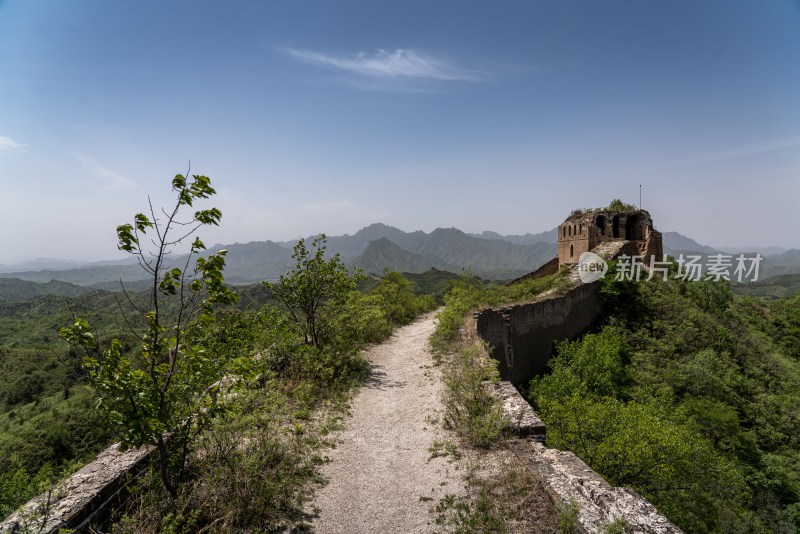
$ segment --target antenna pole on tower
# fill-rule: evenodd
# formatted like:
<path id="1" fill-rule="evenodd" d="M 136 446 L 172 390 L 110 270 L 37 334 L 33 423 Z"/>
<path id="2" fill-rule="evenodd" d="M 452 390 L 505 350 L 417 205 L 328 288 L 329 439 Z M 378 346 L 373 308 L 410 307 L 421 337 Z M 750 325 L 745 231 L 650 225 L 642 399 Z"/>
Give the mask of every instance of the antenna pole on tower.
<path id="1" fill-rule="evenodd" d="M 640 183 L 640 211 L 642 208 L 642 187 Z"/>

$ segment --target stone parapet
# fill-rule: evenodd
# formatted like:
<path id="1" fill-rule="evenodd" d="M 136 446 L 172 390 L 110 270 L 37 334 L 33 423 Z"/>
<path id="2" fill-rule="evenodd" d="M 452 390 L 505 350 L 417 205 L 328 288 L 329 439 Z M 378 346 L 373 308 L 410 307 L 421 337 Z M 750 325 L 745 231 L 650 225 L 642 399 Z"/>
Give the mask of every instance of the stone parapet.
<path id="1" fill-rule="evenodd" d="M 0 523 L 0 533 L 18 533 L 57 534 L 60 529 L 85 530 L 88 526 L 102 523 L 110 515 L 111 509 L 124 501 L 127 485 L 149 468 L 151 457 L 155 451 L 153 447 L 144 447 L 120 452 L 118 442 L 99 454 L 96 459 L 72 475 L 65 481 L 55 486 L 52 490 L 33 499 Z"/>
<path id="2" fill-rule="evenodd" d="M 624 532 L 632 534 L 679 534 L 683 532 L 658 511 L 652 504 L 630 488 L 613 487 L 571 452 L 547 448 L 539 442 L 519 439 L 510 443 L 511 449 L 532 471 L 541 477 L 549 496 L 555 505 L 562 508 L 572 503 L 577 512 L 577 526 L 580 533 L 598 533 L 615 521 L 623 521 L 627 525 Z"/>

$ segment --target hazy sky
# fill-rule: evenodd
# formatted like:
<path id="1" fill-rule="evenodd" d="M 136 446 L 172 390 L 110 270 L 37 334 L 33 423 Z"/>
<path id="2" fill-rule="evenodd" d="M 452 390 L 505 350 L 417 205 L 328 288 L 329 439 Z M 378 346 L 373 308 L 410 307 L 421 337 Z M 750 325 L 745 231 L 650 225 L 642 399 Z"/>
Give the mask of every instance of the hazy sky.
<path id="1" fill-rule="evenodd" d="M 208 244 L 289 239 L 314 233 L 343 234 L 380 221 L 408 231 L 454 226 L 466 231 L 540 232 L 558 225 L 574 208 L 600 206 L 615 197 L 638 203 L 639 188 L 659 230 L 681 232 L 707 245 L 771 245 L 800 248 L 797 214 L 800 197 L 800 3 L 787 0 L 470 1 L 216 1 L 0 0 L 0 264 L 40 256 L 85 259 L 118 258 L 114 228 L 146 208 L 149 194 L 157 204 L 169 200 L 169 181 L 191 163 L 192 172 L 209 175 L 219 194 L 213 203 L 223 211 L 222 227 L 201 236 Z"/>

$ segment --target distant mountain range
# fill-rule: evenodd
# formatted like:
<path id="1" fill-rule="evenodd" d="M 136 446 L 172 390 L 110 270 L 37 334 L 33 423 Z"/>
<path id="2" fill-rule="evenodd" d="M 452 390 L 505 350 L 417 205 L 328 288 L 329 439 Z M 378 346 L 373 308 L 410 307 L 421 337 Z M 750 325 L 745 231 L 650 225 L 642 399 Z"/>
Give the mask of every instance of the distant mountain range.
<path id="1" fill-rule="evenodd" d="M 403 272 L 420 273 L 432 268 L 453 272 L 469 268 L 479 277 L 491 279 L 512 279 L 533 271 L 556 256 L 557 230 L 553 229 L 539 234 L 503 235 L 493 232 L 467 234 L 455 228 L 439 228 L 429 233 L 419 231 L 407 232 L 376 222 L 353 235 L 329 236 L 327 242 L 327 254 L 338 253 L 347 264 L 360 267 L 368 274 L 381 274 L 386 268 Z M 48 283 L 54 280 L 79 286 L 111 290 L 118 289 L 120 280 L 135 289 L 142 289 L 143 270 L 129 259 L 76 266 L 75 262 L 53 259 L 43 259 L 24 264 L 17 270 L 0 271 L 0 278 L 42 283 Z M 215 245 L 209 252 L 227 249 L 225 277 L 230 284 L 244 284 L 276 279 L 293 265 L 292 250 L 295 242 L 260 241 L 243 244 Z M 761 277 L 778 274 L 800 273 L 800 250 L 791 250 L 766 256 L 761 268 Z M 665 253 L 676 255 L 683 253 L 716 254 L 722 251 L 701 244 L 677 232 L 664 232 L 663 239 Z M 4 293 L 40 291 L 28 287 L 12 289 L 6 284 L 0 292 L 0 300 Z M 175 266 L 185 262 L 186 256 L 175 256 L 170 263 Z M 60 294 L 76 294 L 77 289 L 61 287 Z"/>

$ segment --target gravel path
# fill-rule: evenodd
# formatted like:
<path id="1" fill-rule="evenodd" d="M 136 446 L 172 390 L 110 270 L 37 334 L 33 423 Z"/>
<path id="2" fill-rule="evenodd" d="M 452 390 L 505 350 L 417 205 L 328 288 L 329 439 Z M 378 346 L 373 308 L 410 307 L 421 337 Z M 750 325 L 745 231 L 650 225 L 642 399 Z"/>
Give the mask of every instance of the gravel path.
<path id="1" fill-rule="evenodd" d="M 365 355 L 371 362 L 371 376 L 352 402 L 352 416 L 339 436 L 340 444 L 328 454 L 331 461 L 321 469 L 330 482 L 318 491 L 308 509 L 319 511 L 312 522 L 316 533 L 423 533 L 436 532 L 435 516 L 428 511 L 445 494 L 463 494 L 462 467 L 449 456 L 432 458 L 428 449 L 435 442 L 455 441 L 455 437 L 441 428 L 442 384 L 428 348 L 428 339 L 434 329 L 434 313 L 428 313 L 410 325 L 397 330 L 389 340 L 370 349 Z M 420 496 L 434 500 L 420 500 Z"/>

